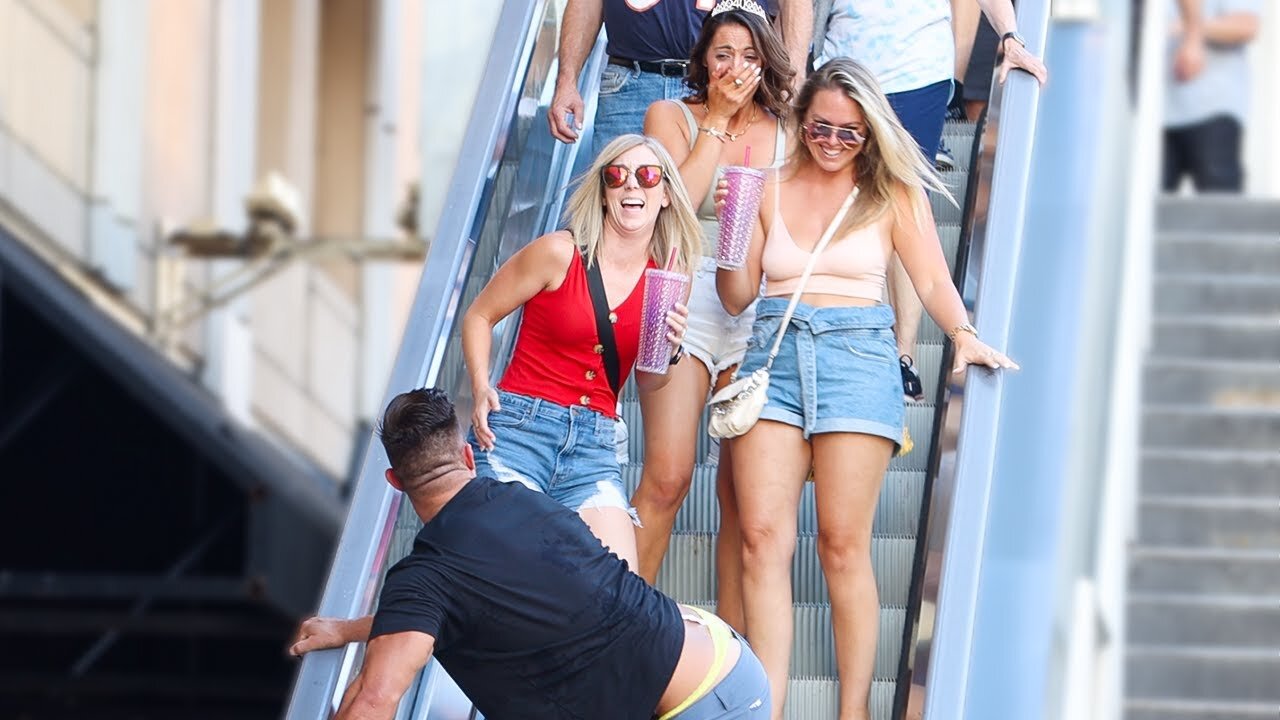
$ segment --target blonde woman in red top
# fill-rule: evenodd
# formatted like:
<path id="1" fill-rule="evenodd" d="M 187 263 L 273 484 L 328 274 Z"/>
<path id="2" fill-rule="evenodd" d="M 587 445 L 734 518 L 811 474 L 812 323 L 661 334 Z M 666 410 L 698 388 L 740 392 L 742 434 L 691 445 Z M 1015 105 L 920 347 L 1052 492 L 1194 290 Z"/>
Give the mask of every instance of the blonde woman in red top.
<path id="1" fill-rule="evenodd" d="M 588 284 L 588 268 L 598 264 L 609 306 L 621 386 L 635 361 L 639 342 L 644 271 L 673 259 L 674 269 L 687 273 L 700 254 L 701 230 L 674 162 L 658 142 L 639 135 L 624 135 L 606 146 L 571 197 L 566 208 L 567 229 L 539 237 L 501 266 L 463 317 L 463 349 L 475 400 L 469 441 L 475 451 L 478 474 L 521 483 L 578 512 L 597 537 L 635 570 L 637 566 L 634 526 L 640 521 L 627 499 L 615 451 L 616 394 L 610 386 Z M 490 384 L 490 355 L 493 326 L 522 306 L 524 314 L 512 359 L 496 389 Z M 687 308 L 680 303 L 667 319 L 674 363 L 687 323 Z M 670 376 L 636 371 L 636 383 L 642 391 L 662 387 Z"/>

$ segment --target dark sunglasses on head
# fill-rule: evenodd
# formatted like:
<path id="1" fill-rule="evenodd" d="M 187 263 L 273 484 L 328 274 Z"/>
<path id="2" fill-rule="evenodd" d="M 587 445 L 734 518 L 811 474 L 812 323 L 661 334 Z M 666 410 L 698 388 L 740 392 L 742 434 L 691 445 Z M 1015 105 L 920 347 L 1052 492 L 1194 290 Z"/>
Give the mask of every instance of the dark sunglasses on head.
<path id="1" fill-rule="evenodd" d="M 640 165 L 633 170 L 624 165 L 618 164 L 610 164 L 601 169 L 602 180 L 607 188 L 615 189 L 623 187 L 633 172 L 639 187 L 648 189 L 657 186 L 663 179 L 662 167 L 658 165 Z"/>
<path id="2" fill-rule="evenodd" d="M 850 128 L 839 127 L 812 121 L 802 126 L 810 141 L 817 141 L 829 138 L 834 135 L 835 139 L 846 146 L 855 146 L 863 144 L 867 138 Z"/>

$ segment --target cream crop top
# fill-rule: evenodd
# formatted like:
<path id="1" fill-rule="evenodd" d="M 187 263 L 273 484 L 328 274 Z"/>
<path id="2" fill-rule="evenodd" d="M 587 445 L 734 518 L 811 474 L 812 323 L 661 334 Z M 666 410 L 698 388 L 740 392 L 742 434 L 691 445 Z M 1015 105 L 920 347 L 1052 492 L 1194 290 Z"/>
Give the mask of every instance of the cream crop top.
<path id="1" fill-rule="evenodd" d="M 815 263 L 813 271 L 803 292 L 834 295 L 867 300 L 878 303 L 883 301 L 888 261 L 892 251 L 892 240 L 886 220 L 882 219 L 857 229 L 843 238 L 830 242 Z M 761 263 L 766 282 L 764 297 L 789 296 L 793 294 L 811 254 L 797 246 L 778 209 L 774 209 L 774 216 L 765 240 Z"/>
<path id="2" fill-rule="evenodd" d="M 715 256 L 719 227 L 714 201 L 715 190 L 726 166 L 717 165 L 710 187 L 697 209 L 697 216 L 703 229 L 703 252 L 705 256 Z M 777 122 L 773 163 L 768 167 L 780 167 L 786 160 L 786 133 L 782 122 Z M 688 124 L 691 150 L 697 138 L 698 130 L 697 122 L 687 103 L 679 100 L 669 100 L 681 109 Z"/>

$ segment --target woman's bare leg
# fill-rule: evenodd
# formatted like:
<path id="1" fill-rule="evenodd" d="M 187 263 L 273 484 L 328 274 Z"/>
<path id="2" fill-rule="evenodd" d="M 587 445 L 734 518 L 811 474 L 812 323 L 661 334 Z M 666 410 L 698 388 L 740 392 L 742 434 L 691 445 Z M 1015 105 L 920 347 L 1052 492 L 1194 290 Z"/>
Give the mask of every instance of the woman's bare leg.
<path id="1" fill-rule="evenodd" d="M 852 433 L 831 433 L 812 436 L 818 529 L 818 554 L 827 582 L 832 608 L 832 621 L 840 686 L 840 720 L 869 720 L 869 695 L 873 679 L 880 608 L 871 557 L 871 540 L 873 521 L 881 487 L 893 450 L 893 442 L 881 437 Z"/>
<path id="2" fill-rule="evenodd" d="M 735 483 L 742 537 L 743 589 L 742 596 L 749 639 L 768 676 L 773 699 L 773 720 L 782 720 L 788 682 L 793 630 L 791 570 L 797 535 L 796 519 L 802 486 L 810 468 L 811 451 L 799 428 L 762 419 L 745 435 L 734 440 L 733 458 Z"/>
<path id="3" fill-rule="evenodd" d="M 631 499 L 643 526 L 636 529 L 639 574 L 654 585 L 668 547 L 675 517 L 689 490 L 694 467 L 699 417 L 704 407 L 710 379 L 705 366 L 691 356 L 670 368 L 671 379 L 661 389 L 640 394 L 645 440 L 644 465 L 640 482 Z"/>

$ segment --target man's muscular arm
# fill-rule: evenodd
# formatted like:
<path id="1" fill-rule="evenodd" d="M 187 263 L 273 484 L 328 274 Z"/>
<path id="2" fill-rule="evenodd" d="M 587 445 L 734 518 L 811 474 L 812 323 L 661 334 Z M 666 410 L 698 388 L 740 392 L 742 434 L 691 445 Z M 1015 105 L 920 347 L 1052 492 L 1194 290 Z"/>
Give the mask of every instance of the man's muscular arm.
<path id="1" fill-rule="evenodd" d="M 555 91 L 548 113 L 548 120 L 551 134 L 558 140 L 567 143 L 575 142 L 582 127 L 584 104 L 577 87 L 579 77 L 588 55 L 601 29 L 603 18 L 603 0 L 568 0 L 563 16 L 558 53 L 558 71 Z M 567 117 L 570 112 L 574 115 L 571 123 Z"/>

